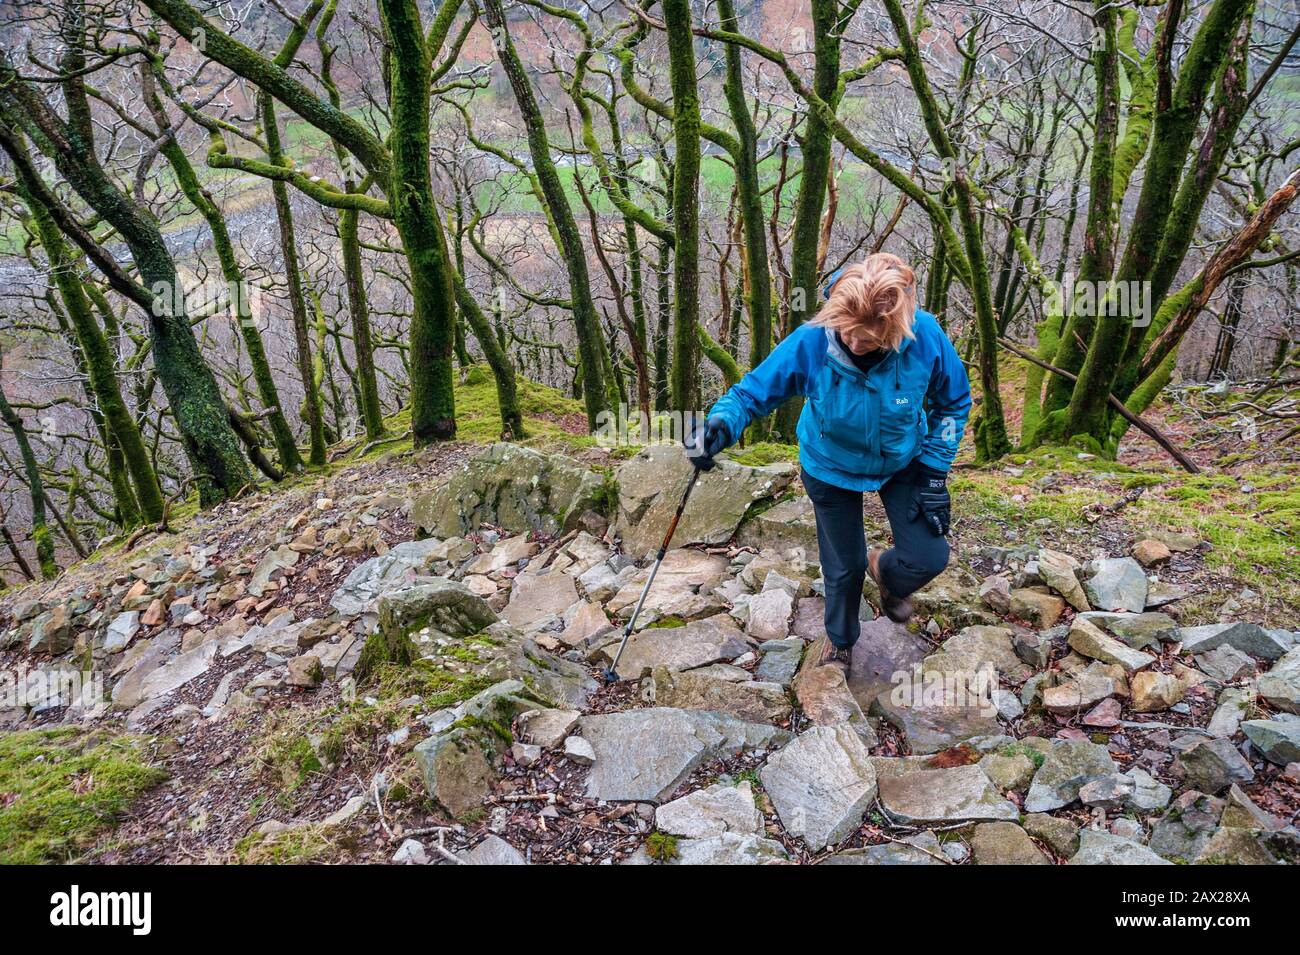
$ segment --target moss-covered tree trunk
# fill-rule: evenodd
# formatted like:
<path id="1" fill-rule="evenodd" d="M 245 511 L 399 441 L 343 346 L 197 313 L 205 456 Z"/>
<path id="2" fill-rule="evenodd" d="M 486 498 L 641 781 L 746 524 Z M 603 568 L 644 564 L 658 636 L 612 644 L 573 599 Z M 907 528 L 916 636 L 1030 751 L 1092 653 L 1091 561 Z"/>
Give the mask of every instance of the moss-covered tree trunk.
<path id="1" fill-rule="evenodd" d="M 411 279 L 412 309 L 408 351 L 402 358 L 410 374 L 412 433 L 416 446 L 455 437 L 452 347 L 454 339 L 455 307 L 445 240 L 432 191 L 429 167 L 429 92 L 431 52 L 422 31 L 418 6 L 413 2 L 379 2 L 379 8 L 388 44 L 383 56 L 390 94 L 391 131 L 388 145 L 333 102 L 322 99 L 279 66 L 225 33 L 184 0 L 143 0 L 191 43 L 203 38 L 205 54 L 260 87 L 354 155 L 388 197 L 390 211 L 406 255 Z M 460 0 L 443 0 L 455 10 Z"/>
<path id="2" fill-rule="evenodd" d="M 345 209 L 340 212 L 338 226 L 341 254 L 356 363 L 355 372 L 350 376 L 367 439 L 373 441 L 383 436 L 385 431 L 375 368 L 368 298 L 361 254 L 359 231 L 359 210 Z M 337 0 L 329 0 L 319 18 L 316 33 L 317 42 L 320 52 L 320 78 L 335 109 L 342 109 L 341 95 L 332 77 L 333 47 L 326 38 L 337 9 Z M 372 180 L 365 176 L 360 183 L 354 173 L 355 161 L 344 145 L 334 138 L 335 153 L 343 172 L 344 189 L 348 192 L 365 191 Z M 339 345 L 339 360 L 344 359 Z"/>
<path id="3" fill-rule="evenodd" d="M 1267 236 L 1276 222 L 1292 205 L 1300 194 L 1300 171 L 1296 171 L 1270 196 L 1262 203 L 1248 222 L 1213 254 L 1201 271 L 1161 304 L 1151 326 L 1161 330 L 1150 342 L 1142 358 L 1138 376 L 1139 384 L 1124 402 L 1128 409 L 1138 415 L 1149 406 L 1169 379 L 1184 335 L 1223 281 L 1248 258 Z M 1110 443 L 1113 448 L 1128 426 L 1123 418 L 1111 425 Z"/>
<path id="4" fill-rule="evenodd" d="M 109 343 L 93 313 L 81 279 L 77 276 L 64 240 L 46 207 L 26 189 L 21 189 L 23 200 L 31 212 L 57 288 L 77 342 L 91 391 L 111 442 L 106 442 L 106 454 L 119 459 L 134 484 L 131 499 L 119 501 L 124 517 L 137 510 L 144 519 L 155 523 L 162 520 L 164 502 L 156 473 L 135 419 L 122 398 L 117 377 L 116 361 Z"/>
<path id="5" fill-rule="evenodd" d="M 651 349 L 644 288 L 641 246 L 636 223 L 630 215 L 623 214 L 623 225 L 627 282 L 627 296 L 630 302 L 632 327 L 631 334 L 637 378 L 638 404 L 648 420 L 653 403 L 652 396 L 654 389 L 649 355 Z M 611 135 L 611 148 L 615 158 L 614 177 L 616 186 L 625 195 L 629 194 L 630 180 L 627 161 L 623 151 L 621 125 L 617 108 L 617 99 L 612 93 L 608 100 L 606 113 Z"/>
<path id="6" fill-rule="evenodd" d="M 526 437 L 522 414 L 518 400 L 515 369 L 505 350 L 499 343 L 487 318 L 459 275 L 454 278 L 459 307 L 484 353 L 485 358 L 494 376 L 502 424 L 502 437 L 509 440 L 520 440 Z"/>
<path id="7" fill-rule="evenodd" d="M 1195 227 L 1195 222 L 1176 223 L 1180 234 L 1168 233 L 1174 197 L 1187 163 L 1204 104 L 1214 79 L 1220 73 L 1242 21 L 1253 9 L 1253 0 L 1215 0 L 1205 13 L 1180 66 L 1175 84 L 1171 75 L 1173 55 L 1167 49 L 1163 62 L 1157 62 L 1157 99 L 1150 146 L 1132 226 L 1117 276 L 1122 281 L 1149 279 L 1162 250 L 1183 243 L 1182 230 Z M 1161 40 L 1174 47 L 1174 30 L 1163 30 Z"/>
<path id="8" fill-rule="evenodd" d="M 342 210 L 339 220 L 339 236 L 352 332 L 353 347 L 356 358 L 356 384 L 358 389 L 360 410 L 367 438 L 373 441 L 383 436 L 385 430 L 374 362 L 374 352 L 369 315 L 369 308 L 359 235 L 359 213 L 355 210 Z"/>
<path id="9" fill-rule="evenodd" d="M 431 60 L 422 30 L 418 6 L 413 0 L 380 0 L 379 6 L 391 52 L 390 65 L 391 146 L 394 184 L 389 196 L 395 223 L 410 263 L 413 310 L 411 319 L 409 359 L 412 388 L 411 408 L 413 437 L 417 446 L 455 437 L 453 349 L 456 317 L 453 282 L 443 228 L 434 197 L 429 166 L 429 91 Z"/>
<path id="10" fill-rule="evenodd" d="M 282 470 L 287 473 L 299 469 L 302 464 L 293 432 L 288 422 L 260 332 L 250 309 L 249 287 L 235 251 L 224 215 L 209 191 L 202 186 L 188 157 L 175 138 L 173 128 L 154 84 L 152 73 L 147 66 L 142 69 L 142 90 L 145 102 L 165 139 L 160 150 L 173 170 L 178 186 L 208 224 L 241 338 L 245 346 L 258 396 L 267 412 L 267 420 Z"/>
<path id="11" fill-rule="evenodd" d="M 1248 105 L 1248 61 L 1251 15 L 1247 12 L 1227 58 L 1218 74 L 1206 132 L 1178 189 L 1151 273 L 1151 303 L 1156 309 L 1167 296 L 1185 259 L 1195 234 L 1206 199 L 1219 180 L 1224 164 Z M 1149 326 L 1130 328 L 1121 366 L 1110 389 L 1122 400 L 1126 400 L 1139 380 L 1143 347 L 1161 334 L 1162 328 L 1153 320 Z"/>
<path id="12" fill-rule="evenodd" d="M 48 581 L 60 573 L 55 556 L 53 536 L 46 519 L 45 492 L 40 469 L 21 418 L 10 404 L 1 387 L 0 389 L 0 417 L 11 431 L 20 454 L 31 501 L 32 537 L 42 577 Z M 3 353 L 0 351 L 0 371 L 3 367 Z"/>
<path id="13" fill-rule="evenodd" d="M 979 345 L 980 411 L 974 426 L 977 461 L 995 460 L 1010 450 L 999 386 L 998 363 L 998 321 L 994 307 L 984 246 L 981 214 L 976 207 L 975 188 L 969 180 L 964 163 L 948 133 L 945 119 L 931 87 L 918 44 L 899 0 L 885 0 L 885 6 L 900 44 L 904 64 L 931 142 L 953 176 L 952 188 L 957 212 L 962 226 L 961 240 L 967 256 L 969 283 L 976 319 L 976 334 Z"/>
<path id="14" fill-rule="evenodd" d="M 1190 245 L 1205 195 L 1212 186 L 1244 109 L 1244 56 L 1233 66 L 1234 39 L 1253 8 L 1253 0 L 1216 0 L 1198 29 L 1171 90 L 1171 55 L 1157 58 L 1158 91 L 1150 152 L 1128 242 L 1115 275 L 1118 283 L 1150 282 L 1151 306 L 1158 309 Z M 1113 419 L 1108 402 L 1113 389 L 1122 400 L 1138 379 L 1139 349 L 1155 330 L 1136 320 L 1132 309 L 1121 315 L 1112 301 L 1095 323 L 1088 349 L 1071 396 L 1061 436 L 1087 435 L 1106 447 Z M 1206 98 L 1216 77 L 1227 78 L 1225 101 L 1218 102 L 1201 153 L 1184 176 Z M 1094 148 L 1092 164 L 1114 162 Z M 1159 40 L 1172 42 L 1173 29 L 1163 30 Z M 1060 348 L 1073 342 L 1068 327 Z"/>
<path id="15" fill-rule="evenodd" d="M 790 242 L 790 297 L 785 334 L 789 334 L 817 310 L 820 303 L 818 291 L 818 261 L 821 223 L 830 175 L 834 134 L 832 127 L 816 110 L 810 110 L 805 119 L 800 143 L 802 164 Z M 840 76 L 840 3 L 836 0 L 811 0 L 813 52 L 812 91 L 834 109 Z M 774 427 L 783 440 L 794 442 L 795 425 L 803 404 L 795 398 L 777 410 Z"/>
<path id="16" fill-rule="evenodd" d="M 697 330 L 699 319 L 699 194 L 701 118 L 692 27 L 692 14 L 689 0 L 663 0 L 662 7 L 667 30 L 671 90 L 673 95 L 674 171 L 672 186 L 672 224 L 675 236 L 673 267 L 674 288 L 672 368 L 670 378 L 670 398 L 673 409 L 684 414 L 696 410 L 700 400 L 698 367 L 700 351 Z"/>
<path id="17" fill-rule="evenodd" d="M 1119 130 L 1119 55 L 1117 45 L 1118 20 L 1115 7 L 1106 0 L 1096 0 L 1093 17 L 1098 36 L 1093 45 L 1093 71 L 1096 87 L 1090 174 L 1089 220 L 1083 236 L 1084 250 L 1080 265 L 1080 279 L 1086 282 L 1105 282 L 1114 268 L 1115 206 L 1112 199 L 1115 152 Z M 1097 316 L 1092 309 L 1077 309 L 1066 323 L 1063 339 L 1092 341 L 1071 392 L 1062 438 L 1079 432 L 1090 433 L 1108 405 L 1110 364 L 1116 361 L 1124 343 L 1123 323 L 1132 319 L 1115 309 L 1103 306 L 1098 301 Z"/>
<path id="18" fill-rule="evenodd" d="M 671 365 L 669 343 L 672 304 L 669 274 L 672 251 L 669 242 L 661 241 L 657 244 L 657 256 L 655 274 L 656 327 L 654 337 L 654 377 L 655 411 L 663 411 L 669 408 L 669 374 Z"/>
<path id="19" fill-rule="evenodd" d="M 76 90 L 64 84 L 71 122 L 65 122 L 49 105 L 42 94 L 19 78 L 6 59 L 0 59 L 0 103 L 21 117 L 30 136 L 79 196 L 118 232 L 135 261 L 142 285 L 153 295 L 149 318 L 154 366 L 167 398 L 198 487 L 201 506 L 209 506 L 237 494 L 248 485 L 251 476 L 238 440 L 227 420 L 227 411 L 214 374 L 200 352 L 185 305 L 185 292 L 157 222 L 110 178 L 97 160 L 87 104 L 75 102 Z"/>
<path id="20" fill-rule="evenodd" d="M 314 467 L 322 467 L 326 462 L 326 445 L 322 407 L 313 365 L 308 313 L 296 243 L 294 224 L 287 186 L 281 179 L 271 181 L 294 335 L 297 363 L 304 390 L 303 416 L 309 430 L 309 463 Z M 264 90 L 258 94 L 258 104 L 269 163 L 278 166 L 287 165 L 281 141 L 274 99 Z M 323 0 L 312 0 L 293 26 L 273 61 L 276 66 L 287 69 L 293 61 L 310 25 L 323 6 Z"/>
<path id="21" fill-rule="evenodd" d="M 600 412 L 609 408 L 605 374 L 606 356 L 600 324 L 592 296 L 586 252 L 568 196 L 550 155 L 550 147 L 543 115 L 522 62 L 511 38 L 500 0 L 484 0 L 484 13 L 500 63 L 521 113 L 534 170 L 566 264 L 583 381 L 582 391 L 590 429 L 596 429 Z"/>
<path id="22" fill-rule="evenodd" d="M 724 92 L 740 148 L 734 156 L 737 194 L 743 228 L 745 263 L 745 304 L 750 318 L 750 345 L 749 364 L 751 368 L 761 363 L 772 350 L 772 283 L 768 254 L 762 196 L 757 157 L 757 135 L 744 84 L 741 49 L 733 44 L 725 44 L 726 66 Z M 738 32 L 738 23 L 733 0 L 718 0 L 721 29 Z M 754 436 L 760 439 L 766 436 L 770 424 L 766 419 L 753 425 Z"/>
<path id="23" fill-rule="evenodd" d="M 298 370 L 304 391 L 303 414 L 309 433 L 309 464 L 314 467 L 322 467 L 326 462 L 326 445 L 320 395 L 314 381 L 311 341 L 306 299 L 304 291 L 292 212 L 286 183 L 272 180 L 271 185 L 280 242 L 282 263 L 289 301 Z M 273 99 L 264 92 L 259 94 L 258 101 L 270 163 L 285 165 Z"/>
<path id="24" fill-rule="evenodd" d="M 92 496 L 83 494 L 82 499 L 97 513 L 107 517 L 119 528 L 128 529 L 139 525 L 143 519 L 122 452 L 99 407 L 99 403 L 91 384 L 82 347 L 53 286 L 43 295 L 46 305 L 55 318 L 72 358 L 85 400 L 85 407 L 103 449 L 108 482 L 112 492 L 113 506 L 112 513 L 107 515 Z M 85 285 L 78 279 L 78 285 L 84 294 Z M 76 269 L 78 265 L 74 263 L 69 267 Z M 32 261 L 30 251 L 28 257 Z"/>

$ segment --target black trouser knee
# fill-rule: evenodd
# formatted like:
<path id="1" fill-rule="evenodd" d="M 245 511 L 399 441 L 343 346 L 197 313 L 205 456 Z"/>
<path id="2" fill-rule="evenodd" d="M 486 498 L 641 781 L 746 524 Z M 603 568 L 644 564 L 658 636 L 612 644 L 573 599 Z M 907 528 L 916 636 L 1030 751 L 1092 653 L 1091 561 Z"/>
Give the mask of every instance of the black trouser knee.
<path id="1" fill-rule="evenodd" d="M 923 587 L 942 572 L 948 564 L 950 551 L 947 539 L 937 535 L 919 515 L 911 516 L 912 506 L 918 487 L 914 468 L 907 468 L 897 474 L 880 489 L 879 493 L 890 523 L 894 546 L 880 556 L 880 571 L 884 584 L 895 596 L 904 597 Z"/>

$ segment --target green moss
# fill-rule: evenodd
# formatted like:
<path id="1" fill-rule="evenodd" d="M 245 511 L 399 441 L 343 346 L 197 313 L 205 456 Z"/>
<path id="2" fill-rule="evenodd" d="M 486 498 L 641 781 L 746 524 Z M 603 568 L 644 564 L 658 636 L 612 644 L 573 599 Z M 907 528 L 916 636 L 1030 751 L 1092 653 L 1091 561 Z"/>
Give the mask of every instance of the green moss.
<path id="1" fill-rule="evenodd" d="M 619 497 L 619 483 L 612 473 L 602 473 L 602 483 L 593 495 L 593 503 L 597 511 L 605 517 L 613 518 L 617 512 Z"/>
<path id="2" fill-rule="evenodd" d="M 779 504 L 791 499 L 795 496 L 794 491 L 788 490 L 779 494 L 757 500 L 747 508 L 741 519 L 739 527 L 743 528 L 749 525 L 758 517 Z"/>
<path id="3" fill-rule="evenodd" d="M 466 715 L 454 723 L 449 729 L 456 729 L 460 728 L 469 729 L 484 730 L 496 737 L 508 747 L 513 744 L 514 738 L 509 726 L 495 720 Z"/>
<path id="4" fill-rule="evenodd" d="M 472 366 L 464 372 L 455 389 L 457 435 L 459 439 L 484 443 L 499 440 L 501 432 L 500 409 L 495 381 L 489 368 L 484 364 Z M 564 395 L 558 390 L 519 376 L 517 382 L 519 405 L 530 437 L 522 443 L 532 445 L 564 442 L 573 437 L 557 425 L 556 419 L 576 413 L 586 413 L 583 404 Z"/>
<path id="5" fill-rule="evenodd" d="M 798 459 L 798 446 L 773 442 L 758 442 L 743 449 L 733 448 L 726 453 L 735 462 L 749 466 L 764 466 L 776 463 L 796 463 Z"/>
<path id="6" fill-rule="evenodd" d="M 275 738 L 267 753 L 271 766 L 278 772 L 284 791 L 291 792 L 303 785 L 313 773 L 320 772 L 323 768 L 323 763 L 307 737 L 287 735 Z"/>
<path id="7" fill-rule="evenodd" d="M 451 706 L 475 695 L 496 681 L 475 673 L 454 673 L 422 658 L 407 666 L 382 663 L 374 673 L 368 692 L 373 702 L 359 700 L 319 710 L 300 708 L 279 711 L 263 729 L 261 741 L 253 748 L 255 763 L 280 781 L 281 804 L 292 810 L 293 796 L 313 773 L 322 771 L 327 765 L 341 762 L 349 753 L 370 751 L 378 738 L 415 722 L 419 713 Z"/>
<path id="8" fill-rule="evenodd" d="M 438 709 L 453 705 L 471 697 L 497 682 L 478 673 L 456 673 L 438 666 L 431 661 L 421 659 L 406 667 L 385 664 L 376 672 L 373 682 L 373 692 L 383 701 L 396 701 L 419 695 L 421 704 L 425 710 Z"/>
<path id="9" fill-rule="evenodd" d="M 386 665 L 409 666 L 417 656 L 414 645 L 406 633 L 393 633 L 375 632 L 368 637 L 359 656 L 354 669 L 354 675 L 358 683 L 364 683 L 370 680 L 379 668 Z"/>
<path id="10" fill-rule="evenodd" d="M 292 865 L 323 862 L 342 850 L 355 848 L 354 838 L 344 829 L 315 825 L 299 825 L 283 831 L 267 835 L 252 833 L 236 844 L 232 854 L 234 861 L 243 864 L 257 864 Z"/>
<path id="11" fill-rule="evenodd" d="M 669 615 L 654 621 L 648 625 L 647 629 L 653 629 L 657 628 L 664 629 L 681 627 L 686 625 L 686 620 L 679 616 L 673 615 Z"/>
<path id="12" fill-rule="evenodd" d="M 1119 484 L 1126 490 L 1132 490 L 1138 488 L 1158 487 L 1168 482 L 1168 476 L 1159 474 L 1137 474 L 1124 476 Z"/>
<path id="13" fill-rule="evenodd" d="M 1027 744 L 1021 742 L 1017 742 L 1004 746 L 998 750 L 999 755 L 1006 757 L 1013 757 L 1017 755 L 1023 755 L 1033 763 L 1035 770 L 1041 767 L 1045 759 L 1045 754 Z"/>
<path id="14" fill-rule="evenodd" d="M 645 847 L 647 854 L 652 860 L 667 863 L 679 857 L 678 841 L 676 836 L 660 832 L 656 832 L 649 835 L 645 843 Z"/>
<path id="15" fill-rule="evenodd" d="M 941 844 L 957 843 L 968 843 L 973 832 L 974 826 L 967 826 L 956 829 L 948 830 L 941 830 L 936 833 L 936 837 Z"/>
<path id="16" fill-rule="evenodd" d="M 458 821 L 464 825 L 469 826 L 473 826 L 479 824 L 486 818 L 487 814 L 485 809 L 481 807 L 476 807 L 468 810 L 459 817 Z"/>
<path id="17" fill-rule="evenodd" d="M 1042 531 L 1037 522 L 1047 521 L 1059 528 L 1078 528 L 1082 511 L 1089 506 L 1113 506 L 1127 492 L 1143 489 L 1142 495 L 1129 501 L 1118 515 L 1137 535 L 1151 527 L 1178 529 L 1200 536 L 1214 546 L 1203 558 L 1209 568 L 1274 595 L 1290 605 L 1300 605 L 1300 552 L 1292 544 L 1300 530 L 1300 484 L 1291 470 L 1235 474 L 1186 474 L 1163 462 L 1136 467 L 1105 460 L 1078 461 L 1076 450 L 1058 447 L 1043 447 L 1012 459 L 1025 473 L 1010 476 L 1003 467 L 965 468 L 953 473 L 951 481 L 956 511 L 968 521 L 1021 528 L 1034 538 Z M 1244 483 L 1254 489 L 1243 493 Z"/>
<path id="18" fill-rule="evenodd" d="M 486 364 L 478 364 L 465 369 L 462 373 L 462 387 L 471 388 L 493 383 L 492 373 Z"/>
<path id="19" fill-rule="evenodd" d="M 484 649 L 481 645 L 458 643 L 436 651 L 440 657 L 450 658 L 469 665 L 481 665 L 487 662 Z"/>
<path id="20" fill-rule="evenodd" d="M 164 771 L 150 765 L 145 754 L 146 738 L 82 732 L 68 728 L 0 734 L 0 864 L 26 864 L 71 861 L 92 845 L 125 812 L 135 798 L 168 777 Z"/>

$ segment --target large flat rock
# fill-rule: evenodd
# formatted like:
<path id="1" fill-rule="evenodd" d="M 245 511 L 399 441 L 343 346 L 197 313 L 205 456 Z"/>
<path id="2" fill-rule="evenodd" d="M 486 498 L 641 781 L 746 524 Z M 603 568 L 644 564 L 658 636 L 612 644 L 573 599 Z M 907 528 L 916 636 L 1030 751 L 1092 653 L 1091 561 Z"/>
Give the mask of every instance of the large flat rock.
<path id="1" fill-rule="evenodd" d="M 372 608 L 375 601 L 383 594 L 410 582 L 413 577 L 427 569 L 441 547 L 441 542 L 435 539 L 408 541 L 395 545 L 386 554 L 369 559 L 356 566 L 331 597 L 330 605 L 343 616 L 354 616 Z"/>
<path id="2" fill-rule="evenodd" d="M 434 535 L 444 537 L 464 535 L 485 523 L 499 526 L 516 533 L 536 531 L 552 534 L 577 527 L 584 512 L 600 508 L 604 484 L 603 477 L 563 455 L 545 453 L 500 441 L 489 446 L 438 487 L 415 498 L 410 518 L 416 525 Z"/>
<path id="3" fill-rule="evenodd" d="M 515 578 L 509 601 L 502 613 L 502 618 L 513 627 L 525 628 L 551 617 L 560 618 L 579 600 L 574 577 L 561 571 L 537 574 L 522 574 Z"/>
<path id="4" fill-rule="evenodd" d="M 665 801 L 693 770 L 709 759 L 734 755 L 747 750 L 779 745 L 790 738 L 790 733 L 766 724 L 750 723 L 722 713 L 655 707 L 584 716 L 579 722 L 578 734 L 590 743 L 596 755 L 587 783 L 588 794 L 596 799 L 641 801 L 657 803 Z"/>
<path id="5" fill-rule="evenodd" d="M 1015 804 L 1003 797 L 980 766 L 972 764 L 960 767 L 916 770 L 880 779 L 880 800 L 883 807 L 895 821 L 908 825 L 923 825 L 968 822 L 987 822 L 1017 820 L 1020 812 Z"/>
<path id="6" fill-rule="evenodd" d="M 967 627 L 947 639 L 938 651 L 924 658 L 923 671 L 953 675 L 961 673 L 974 674 L 990 666 L 997 674 L 1007 677 L 1012 683 L 1019 683 L 1032 674 L 1032 669 L 1020 660 L 1013 648 L 1011 631 L 1007 628 L 975 625 Z"/>
<path id="7" fill-rule="evenodd" d="M 652 672 L 645 690 L 648 701 L 660 706 L 724 712 L 748 721 L 778 723 L 787 720 L 792 712 L 792 705 L 784 688 L 779 684 L 749 680 L 736 682 L 695 671 L 680 672 L 657 666 Z"/>
<path id="8" fill-rule="evenodd" d="M 971 840 L 972 857 L 975 865 L 1051 865 L 1050 861 L 1034 843 L 1024 829 L 1012 822 L 981 823 L 975 827 Z"/>
<path id="9" fill-rule="evenodd" d="M 141 687 L 141 699 L 145 701 L 162 696 L 182 686 L 205 672 L 211 664 L 218 650 L 217 642 L 209 642 L 176 657 L 147 676 Z"/>
<path id="10" fill-rule="evenodd" d="M 878 695 L 895 687 L 897 674 L 910 674 L 914 666 L 920 663 L 931 650 L 930 646 L 925 640 L 884 616 L 862 623 L 860 638 L 853 648 L 851 669 L 848 675 L 849 688 L 864 712 L 868 712 Z"/>
<path id="11" fill-rule="evenodd" d="M 821 865 L 945 865 L 942 847 L 932 832 L 924 831 L 912 836 L 906 836 L 899 842 L 890 842 L 839 851 L 820 862 Z"/>
<path id="12" fill-rule="evenodd" d="M 752 546 L 759 549 L 768 548 L 783 552 L 793 547 L 801 547 L 809 559 L 818 560 L 818 545 L 814 509 L 811 501 L 807 496 L 801 495 L 781 502 L 760 512 L 744 522 L 736 533 L 736 543 L 746 546 Z"/>
<path id="13" fill-rule="evenodd" d="M 377 602 L 379 629 L 388 634 L 410 633 L 427 627 L 449 637 L 475 635 L 498 621 L 497 615 L 486 602 L 461 582 L 440 577 L 422 577 L 412 584 L 385 592 Z"/>
<path id="14" fill-rule="evenodd" d="M 1111 611 L 1143 612 L 1147 605 L 1148 582 L 1145 571 L 1137 561 L 1130 557 L 1117 558 L 1100 558 L 1089 563 L 1083 570 L 1088 576 L 1084 583 L 1084 590 L 1093 609 Z"/>
<path id="15" fill-rule="evenodd" d="M 867 745 L 874 745 L 877 741 L 859 705 L 848 687 L 843 669 L 835 666 L 821 666 L 816 663 L 823 651 L 825 637 L 809 648 L 808 655 L 792 686 L 804 715 L 813 724 L 828 726 L 851 722 L 859 734 L 868 736 Z"/>
<path id="16" fill-rule="evenodd" d="M 1289 720 L 1274 720 L 1256 719 L 1243 722 L 1241 728 L 1251 742 L 1269 761 L 1282 766 L 1295 762 L 1300 762 L 1300 719 L 1293 718 Z"/>
<path id="17" fill-rule="evenodd" d="M 616 673 L 623 679 L 635 679 L 658 666 L 680 671 L 734 659 L 751 649 L 751 643 L 728 614 L 719 614 L 699 621 L 693 621 L 680 627 L 654 627 L 631 634 Z M 600 652 L 610 661 L 618 645 L 613 643 Z"/>
<path id="18" fill-rule="evenodd" d="M 807 731 L 768 759 L 759 776 L 787 832 L 803 838 L 813 852 L 839 842 L 857 829 L 876 794 L 877 780 L 867 749 L 854 729 L 846 723 L 835 726 L 818 726 Z"/>
<path id="19" fill-rule="evenodd" d="M 1154 657 L 1106 634 L 1097 626 L 1085 619 L 1076 616 L 1069 631 L 1068 644 L 1072 649 L 1083 656 L 1109 664 L 1121 666 L 1130 674 L 1149 665 L 1155 661 Z"/>
<path id="20" fill-rule="evenodd" d="M 737 785 L 715 784 L 658 807 L 655 813 L 655 824 L 658 831 L 693 839 L 709 838 L 729 833 L 743 835 L 763 835 L 763 816 L 757 809 L 749 780 L 743 780 Z"/>
<path id="21" fill-rule="evenodd" d="M 1269 672 L 1261 675 L 1258 681 L 1258 695 L 1276 708 L 1292 713 L 1300 714 L 1300 646 L 1290 650 L 1277 661 Z"/>
<path id="22" fill-rule="evenodd" d="M 679 446 L 659 445 L 648 447 L 624 463 L 616 473 L 619 501 L 614 526 L 626 552 L 639 557 L 657 551 L 694 468 Z M 783 463 L 760 467 L 743 466 L 723 456 L 717 459 L 717 467 L 700 476 L 673 538 L 676 544 L 722 544 L 730 540 L 749 510 L 756 502 L 773 499 L 790 485 L 797 473 L 794 465 Z"/>
<path id="23" fill-rule="evenodd" d="M 725 557 L 687 548 L 675 548 L 667 552 L 650 588 L 642 612 L 641 623 L 660 615 L 674 615 L 679 616 L 706 615 L 697 611 L 712 605 L 715 612 L 726 608 L 720 600 L 705 600 L 705 593 L 720 582 L 726 575 L 728 563 Z M 630 616 L 645 586 L 651 567 L 647 566 L 632 574 L 609 600 L 605 607 L 609 613 L 626 618 Z"/>
<path id="24" fill-rule="evenodd" d="M 751 834 L 724 833 L 707 838 L 679 840 L 678 845 L 678 855 L 673 864 L 680 865 L 763 865 L 780 864 L 788 861 L 788 856 L 780 842 Z"/>
<path id="25" fill-rule="evenodd" d="M 923 755 L 932 754 L 977 737 L 1001 734 L 1002 728 L 998 721 L 996 708 L 991 702 L 978 700 L 972 693 L 963 692 L 962 687 L 940 686 L 927 693 L 924 683 L 912 683 L 912 692 L 901 686 L 879 694 L 874 701 L 872 712 L 885 718 L 905 735 L 914 754 Z"/>
<path id="26" fill-rule="evenodd" d="M 531 638 L 521 636 L 504 624 L 498 624 L 486 631 L 497 644 L 496 659 L 485 668 L 485 675 L 522 681 L 532 691 L 554 704 L 578 710 L 586 706 L 590 696 L 599 686 L 582 665 L 546 651 Z"/>
<path id="27" fill-rule="evenodd" d="M 1069 860 L 1068 865 L 1168 865 L 1172 864 L 1148 848 L 1130 840 L 1100 830 L 1084 829 L 1080 834 L 1080 850 Z"/>
<path id="28" fill-rule="evenodd" d="M 1276 660 L 1283 656 L 1290 647 L 1290 643 L 1278 636 L 1278 631 L 1271 632 L 1254 623 L 1237 622 L 1180 628 L 1176 634 L 1182 645 L 1184 651 L 1196 654 L 1204 653 L 1220 647 L 1227 646 L 1255 657 L 1267 660 Z"/>
<path id="29" fill-rule="evenodd" d="M 1044 812 L 1065 806 L 1077 799 L 1081 788 L 1088 783 L 1114 775 L 1118 770 L 1105 746 L 1081 740 L 1055 740 L 1034 777 L 1024 807 L 1027 812 Z"/>

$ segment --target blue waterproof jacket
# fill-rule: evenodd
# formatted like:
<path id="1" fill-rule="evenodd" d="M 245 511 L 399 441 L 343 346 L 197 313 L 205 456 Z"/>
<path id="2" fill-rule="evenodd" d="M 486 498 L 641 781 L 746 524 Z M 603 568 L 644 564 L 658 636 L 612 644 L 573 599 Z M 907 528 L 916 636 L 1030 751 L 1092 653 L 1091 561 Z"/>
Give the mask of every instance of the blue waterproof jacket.
<path id="1" fill-rule="evenodd" d="M 801 464 L 811 476 L 838 487 L 858 491 L 875 491 L 915 459 L 931 468 L 947 472 L 956 454 L 972 405 L 968 377 L 956 351 L 933 315 L 918 309 L 913 326 L 914 336 L 865 373 L 857 369 L 831 329 L 805 323 L 781 341 L 768 357 L 719 398 L 708 413 L 724 419 L 733 443 L 754 419 L 769 414 L 788 398 L 800 394 L 807 398 L 797 424 Z"/>

